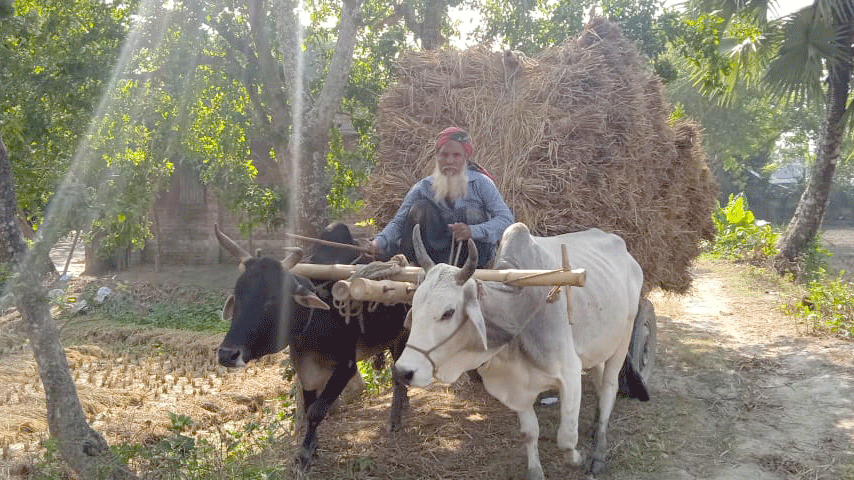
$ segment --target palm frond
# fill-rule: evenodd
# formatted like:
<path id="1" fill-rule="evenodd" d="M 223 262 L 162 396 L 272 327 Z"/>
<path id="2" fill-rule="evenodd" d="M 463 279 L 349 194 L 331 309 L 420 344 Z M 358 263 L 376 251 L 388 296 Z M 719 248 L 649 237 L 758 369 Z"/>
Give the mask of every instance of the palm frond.
<path id="1" fill-rule="evenodd" d="M 797 100 L 822 98 L 822 81 L 827 61 L 836 61 L 842 58 L 842 49 L 836 39 L 837 35 L 832 18 L 818 13 L 817 7 L 813 6 L 801 10 L 786 18 L 783 29 L 783 41 L 777 53 L 777 57 L 769 64 L 764 77 L 772 92 L 783 97 L 791 97 Z"/>
<path id="2" fill-rule="evenodd" d="M 851 18 L 854 14 L 854 4 L 849 0 L 815 0 L 813 7 L 815 7 L 818 15 L 827 18 L 835 18 L 839 19 L 846 18 Z"/>
<path id="3" fill-rule="evenodd" d="M 763 27 L 751 21 L 747 21 L 742 17 L 733 19 L 727 31 L 727 35 L 721 38 L 718 47 L 719 54 L 727 60 L 727 67 L 719 70 L 720 85 L 721 90 L 714 95 L 722 105 L 731 105 L 737 94 L 736 84 L 742 84 L 748 87 L 752 87 L 756 85 L 762 80 L 764 72 L 771 61 L 781 36 L 768 23 Z"/>
<path id="4" fill-rule="evenodd" d="M 768 22 L 769 14 L 776 11 L 777 1 L 773 0 L 689 0 L 685 2 L 690 12 L 713 12 L 723 18 L 727 25 L 735 14 L 742 15 L 747 14 L 754 18 L 758 24 L 763 25 Z"/>

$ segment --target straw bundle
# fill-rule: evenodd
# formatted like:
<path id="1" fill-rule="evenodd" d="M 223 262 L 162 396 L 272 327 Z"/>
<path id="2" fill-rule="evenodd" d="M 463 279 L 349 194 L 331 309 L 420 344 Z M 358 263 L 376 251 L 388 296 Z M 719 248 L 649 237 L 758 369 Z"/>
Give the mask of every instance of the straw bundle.
<path id="1" fill-rule="evenodd" d="M 482 46 L 461 51 L 409 52 L 399 60 L 399 81 L 381 98 L 379 118 L 380 141 L 377 166 L 364 191 L 367 213 L 382 223 L 393 217 L 409 187 L 432 170 L 434 135 L 450 124 L 468 129 L 475 145 L 473 160 L 490 171 L 517 220 L 526 223 L 536 235 L 552 235 L 596 227 L 621 235 L 644 269 L 646 289 L 658 287 L 681 294 L 690 286 L 689 264 L 699 252 L 698 239 L 712 236 L 711 212 L 716 188 L 706 165 L 698 125 L 686 120 L 670 126 L 660 80 L 646 68 L 634 46 L 607 19 L 595 18 L 578 38 L 548 49 L 533 59 L 515 52 L 492 52 Z"/>

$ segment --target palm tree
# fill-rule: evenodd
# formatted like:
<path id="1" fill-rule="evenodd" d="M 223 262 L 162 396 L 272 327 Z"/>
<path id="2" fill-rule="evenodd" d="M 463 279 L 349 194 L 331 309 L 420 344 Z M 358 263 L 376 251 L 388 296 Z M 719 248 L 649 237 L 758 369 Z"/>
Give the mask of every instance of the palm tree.
<path id="1" fill-rule="evenodd" d="M 849 97 L 854 56 L 854 2 L 850 0 L 814 0 L 812 5 L 773 21 L 768 21 L 767 13 L 777 5 L 773 0 L 702 0 L 689 2 L 689 8 L 695 12 L 715 12 L 724 18 L 724 36 L 738 30 L 743 32 L 745 19 L 749 19 L 760 34 L 746 38 L 721 38 L 721 45 L 729 45 L 728 75 L 741 75 L 745 79 L 760 78 L 772 94 L 788 101 L 801 102 L 824 102 L 824 117 L 815 149 L 815 157 L 806 186 L 795 212 L 778 244 L 779 252 L 775 260 L 779 273 L 790 271 L 796 263 L 799 253 L 804 251 L 815 237 L 824 219 L 833 177 L 839 159 L 842 140 L 850 125 L 852 107 Z M 734 83 L 726 80 L 717 83 L 723 86 L 724 99 L 733 92 Z"/>

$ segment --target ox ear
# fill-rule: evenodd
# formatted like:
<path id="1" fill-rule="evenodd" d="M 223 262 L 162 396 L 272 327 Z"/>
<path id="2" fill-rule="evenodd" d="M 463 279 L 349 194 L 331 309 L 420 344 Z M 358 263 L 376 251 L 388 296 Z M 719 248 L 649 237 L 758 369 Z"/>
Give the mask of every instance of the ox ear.
<path id="1" fill-rule="evenodd" d="M 463 293 L 464 311 L 469 320 L 473 323 L 480 337 L 484 351 L 488 349 L 485 319 L 482 314 L 479 302 L 477 298 L 477 291 L 478 287 L 477 282 L 467 282 L 463 288 Z"/>
<path id="2" fill-rule="evenodd" d="M 326 310 L 330 309 L 329 305 L 317 296 L 314 292 L 302 285 L 300 285 L 293 294 L 292 297 L 294 301 L 298 304 L 308 308 L 316 308 Z"/>
<path id="3" fill-rule="evenodd" d="M 292 298 L 297 303 L 308 308 L 316 308 L 326 310 L 330 309 L 329 305 L 322 300 L 313 293 L 311 293 L 306 295 L 294 294 Z"/>
<path id="4" fill-rule="evenodd" d="M 234 295 L 230 295 L 226 300 L 223 306 L 221 313 L 221 319 L 225 321 L 231 321 L 233 317 L 234 303 Z"/>
<path id="5" fill-rule="evenodd" d="M 403 326 L 407 329 L 411 330 L 412 326 L 412 309 L 410 308 L 407 312 Z"/>

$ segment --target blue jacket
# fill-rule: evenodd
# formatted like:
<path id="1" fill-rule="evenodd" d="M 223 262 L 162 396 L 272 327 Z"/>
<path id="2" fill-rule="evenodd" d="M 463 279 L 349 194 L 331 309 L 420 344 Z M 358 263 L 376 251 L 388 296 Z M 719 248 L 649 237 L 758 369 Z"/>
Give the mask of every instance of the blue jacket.
<path id="1" fill-rule="evenodd" d="M 504 201 L 492 180 L 484 174 L 467 168 L 465 172 L 468 183 L 468 191 L 465 198 L 457 200 L 452 208 L 442 202 L 436 203 L 433 199 L 432 179 L 428 176 L 422 179 L 412 187 L 405 197 L 399 209 L 389 223 L 375 238 L 378 242 L 381 251 L 389 254 L 397 252 L 404 233 L 403 228 L 412 205 L 418 200 L 426 199 L 432 202 L 444 213 L 453 218 L 453 212 L 470 208 L 474 208 L 485 214 L 486 221 L 475 225 L 469 225 L 472 237 L 475 241 L 493 245 L 499 241 L 505 229 L 514 222 L 514 216 Z"/>

